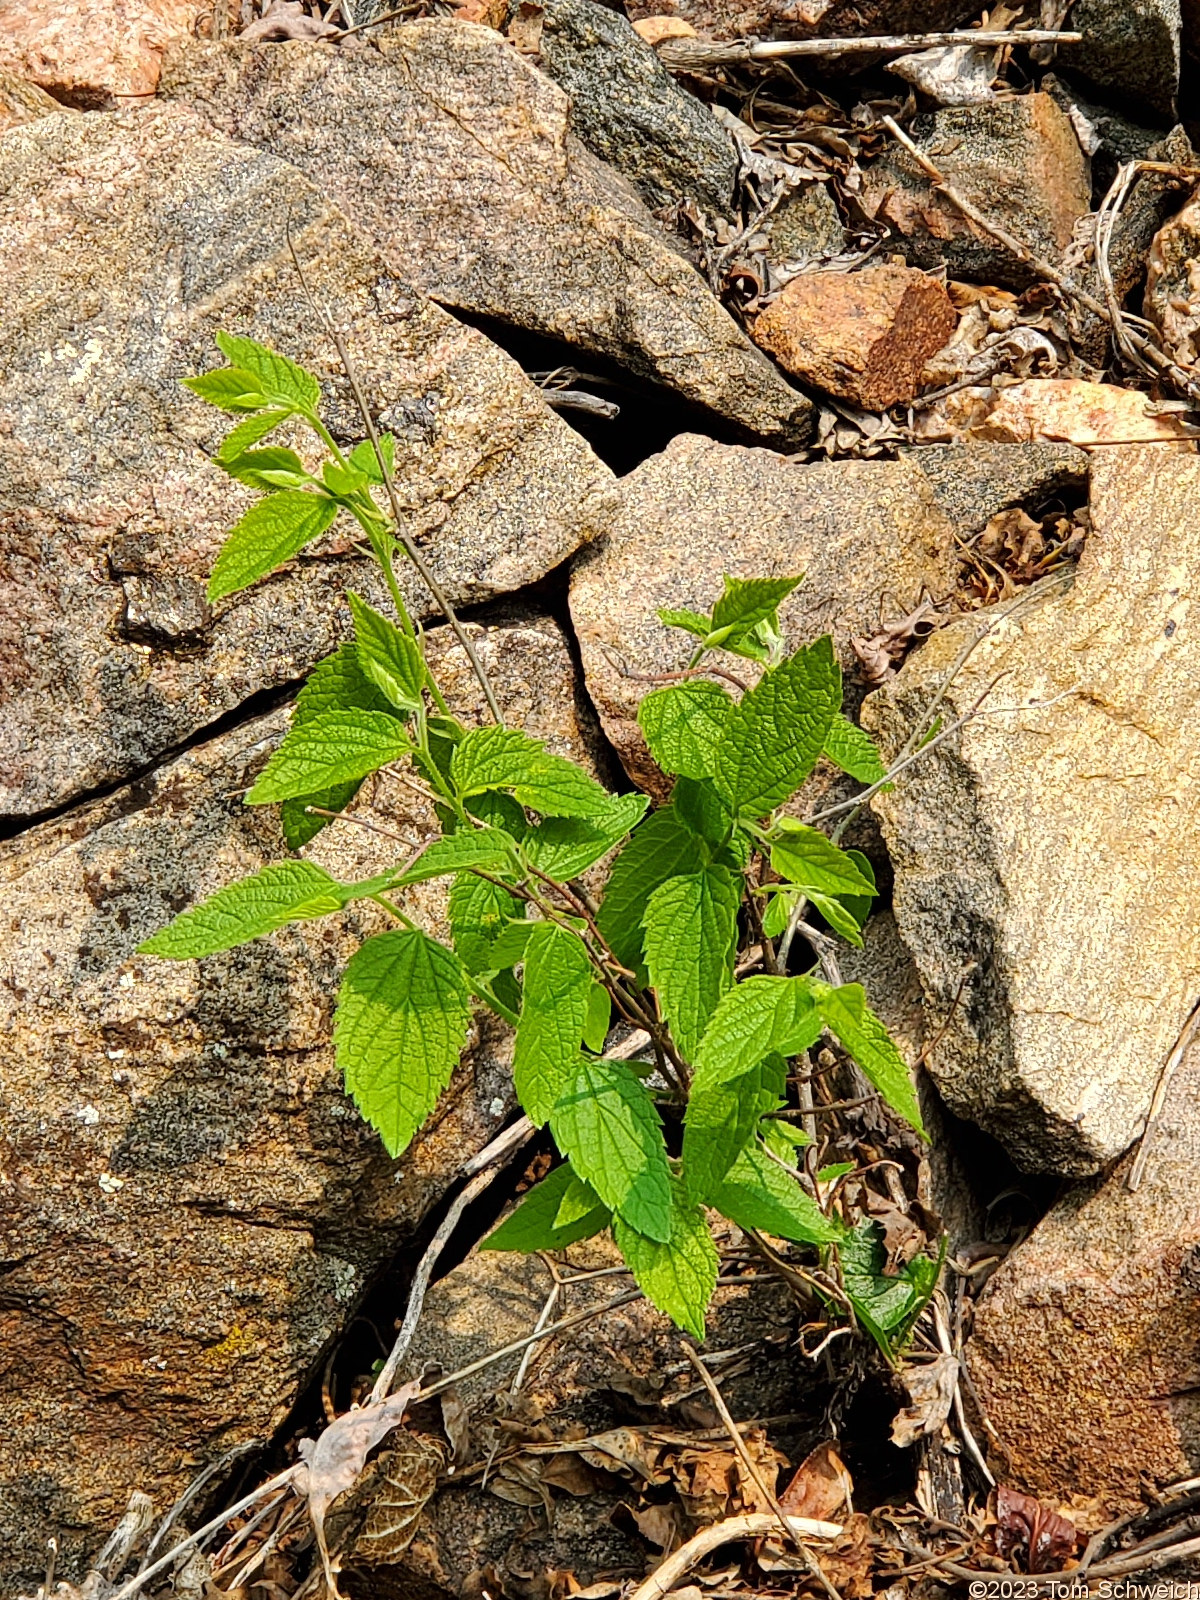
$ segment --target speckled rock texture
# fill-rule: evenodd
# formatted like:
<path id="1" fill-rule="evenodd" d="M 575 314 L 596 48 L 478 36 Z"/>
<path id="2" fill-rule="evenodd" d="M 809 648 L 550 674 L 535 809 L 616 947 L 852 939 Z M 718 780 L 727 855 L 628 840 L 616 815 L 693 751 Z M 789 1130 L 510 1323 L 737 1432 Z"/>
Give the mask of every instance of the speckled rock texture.
<path id="1" fill-rule="evenodd" d="M 998 512 L 1018 505 L 1034 509 L 1055 494 L 1065 494 L 1068 500 L 1084 499 L 1089 472 L 1089 455 L 1084 451 L 1068 444 L 973 442 L 922 446 L 903 452 L 905 458 L 920 467 L 932 486 L 934 494 L 962 540 L 979 533 Z"/>
<path id="2" fill-rule="evenodd" d="M 63 103 L 88 110 L 117 108 L 130 97 L 154 95 L 163 53 L 170 41 L 190 37 L 201 23 L 210 24 L 213 7 L 204 0 L 6 0 L 0 11 L 0 69 L 37 85 Z"/>
<path id="3" fill-rule="evenodd" d="M 395 279 L 300 173 L 268 153 L 233 143 L 180 105 L 95 117 L 61 113 L 10 131 L 0 146 L 0 279 L 5 285 L 0 356 L 0 815 L 32 816 L 144 769 L 255 693 L 293 683 L 338 643 L 349 619 L 339 600 L 347 586 L 374 593 L 375 573 L 340 523 L 284 572 L 209 611 L 203 591 L 217 548 L 252 497 L 206 461 L 230 423 L 179 386 L 182 377 L 221 362 L 211 338 L 218 327 L 260 338 L 313 367 L 323 378 L 326 419 L 336 435 L 357 440 L 363 432 L 335 355 L 301 290 L 286 247 L 288 225 L 315 294 L 341 326 L 381 425 L 394 431 L 408 526 L 456 601 L 491 600 L 548 572 L 599 531 L 614 506 L 613 477 L 502 351 Z M 413 605 L 428 615 L 431 601 L 406 577 Z"/>
<path id="4" fill-rule="evenodd" d="M 964 197 L 1018 238 L 1037 255 L 1057 264 L 1071 241 L 1076 222 L 1091 210 L 1090 165 L 1068 116 L 1049 94 L 1036 93 L 987 105 L 947 108 L 916 118 L 911 130 L 914 141 Z M 934 192 L 929 179 L 906 150 L 893 146 L 864 173 L 863 205 L 878 221 L 891 226 L 896 246 L 911 264 L 929 270 L 944 264 L 952 277 L 1024 288 L 1035 279 L 1028 269 L 1009 251 Z"/>
<path id="5" fill-rule="evenodd" d="M 160 1515 L 200 1468 L 239 1441 L 270 1438 L 368 1283 L 511 1108 L 511 1071 L 503 1027 L 485 1022 L 432 1123 L 394 1163 L 342 1093 L 329 1042 L 332 1006 L 344 961 L 387 919 L 373 906 L 297 926 L 203 962 L 174 963 L 134 954 L 139 942 L 193 902 L 284 854 L 275 808 L 247 810 L 239 798 L 283 733 L 285 714 L 277 711 L 202 745 L 144 779 L 0 846 L 7 932 L 0 962 L 0 1257 L 6 1265 L 0 1313 L 0 1593 L 30 1592 L 44 1572 L 47 1531 L 61 1532 L 60 1577 L 75 1577 L 113 1528 L 135 1486 L 152 1494 Z M 578 719 L 566 641 L 551 621 L 525 620 L 475 633 L 508 715 L 557 751 L 591 763 L 595 725 Z M 333 823 L 304 852 L 346 880 L 377 873 L 405 848 L 351 823 Z M 433 819 L 411 792 L 384 773 L 365 784 L 351 814 L 425 838 Z M 460 650 L 443 628 L 430 634 L 432 661 L 450 701 L 471 721 L 481 698 Z M 442 890 L 426 885 L 405 906 L 441 932 Z"/>
<path id="6" fill-rule="evenodd" d="M 630 0 L 629 15 L 634 19 L 665 14 L 684 18 L 706 37 L 726 39 L 757 35 L 767 38 L 809 37 L 916 32 L 953 28 L 976 13 L 970 0 Z"/>
<path id="7" fill-rule="evenodd" d="M 972 1380 L 996 1435 L 1005 1481 L 1050 1501 L 1092 1501 L 1093 1523 L 1145 1508 L 1144 1488 L 1189 1477 L 1200 1467 L 1200 1130 L 1195 1111 L 1200 1092 L 1200 1052 L 1193 1048 L 1176 1075 L 1148 1150 L 1145 1175 L 1136 1193 L 1129 1190 L 1130 1157 L 1105 1178 L 1072 1187 L 999 1270 L 979 1303 L 966 1355 Z"/>
<path id="8" fill-rule="evenodd" d="M 911 769 L 905 782 L 874 801 L 896 870 L 894 914 L 921 973 L 933 1030 L 944 1029 L 927 1065 L 952 1110 L 985 1126 L 1026 1170 L 1087 1175 L 1115 1159 L 1137 1134 L 1165 1059 L 1200 989 L 1200 941 L 1192 909 L 1200 890 L 1200 861 L 1194 845 L 1200 796 L 1192 613 L 1200 558 L 1200 460 L 1165 448 L 1143 447 L 1093 453 L 1090 536 L 1072 588 L 1042 588 L 992 629 L 957 675 L 943 709 L 947 718 L 966 711 L 1002 671 L 992 704 L 1024 707 L 1072 691 L 1057 704 L 978 719 Z M 898 748 L 982 617 L 939 631 L 889 686 L 867 700 L 862 715 L 890 753 Z"/>
<path id="9" fill-rule="evenodd" d="M 540 38 L 540 66 L 570 98 L 569 126 L 588 148 L 628 178 L 653 209 L 691 200 L 703 211 L 725 217 L 731 212 L 738 161 L 733 139 L 704 103 L 679 85 L 623 15 L 593 0 L 544 0 Z"/>
<path id="10" fill-rule="evenodd" d="M 567 96 L 491 29 L 460 22 L 428 18 L 390 30 L 378 49 L 348 53 L 320 45 L 193 47 L 173 53 L 164 72 L 163 93 L 194 106 L 229 134 L 302 167 L 373 240 L 392 269 L 447 306 L 489 316 L 610 358 L 771 444 L 802 444 L 811 430 L 812 409 L 745 336 L 692 267 L 670 246 L 630 184 L 569 136 Z"/>
<path id="11" fill-rule="evenodd" d="M 0 133 L 18 125 L 46 115 L 57 113 L 63 109 L 53 97 L 26 78 L 14 75 L 7 71 L 0 69 Z"/>
<path id="12" fill-rule="evenodd" d="M 951 588 L 957 559 L 952 529 L 918 468 L 899 462 L 848 462 L 801 466 L 769 451 L 725 445 L 694 435 L 683 435 L 621 480 L 622 506 L 606 537 L 577 561 L 571 578 L 570 605 L 588 689 L 606 733 L 634 782 L 655 791 L 662 783 L 636 724 L 637 705 L 654 684 L 650 675 L 681 670 L 692 652 L 688 636 L 658 622 L 660 606 L 709 609 L 721 592 L 723 575 L 805 574 L 805 580 L 780 609 L 781 624 L 792 647 L 832 631 L 848 674 L 854 670 L 850 636 L 875 632 L 884 605 L 915 606 L 925 586 L 940 594 Z M 753 663 L 738 662 L 737 669 L 753 675 Z"/>
<path id="13" fill-rule="evenodd" d="M 1181 42 L 1181 0 L 1075 0 L 1068 25 L 1084 34 L 1083 44 L 1070 50 L 1069 69 L 1099 89 L 1113 95 L 1138 115 L 1149 113 L 1170 121 L 1175 118 L 1180 70 Z"/>

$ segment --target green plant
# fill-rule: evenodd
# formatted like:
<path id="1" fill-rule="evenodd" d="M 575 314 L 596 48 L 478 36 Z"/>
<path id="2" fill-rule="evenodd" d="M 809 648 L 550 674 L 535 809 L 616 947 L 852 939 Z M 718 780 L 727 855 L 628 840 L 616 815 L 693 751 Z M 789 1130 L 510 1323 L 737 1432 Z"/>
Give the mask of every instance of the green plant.
<path id="1" fill-rule="evenodd" d="M 710 614 L 668 612 L 662 619 L 697 639 L 687 673 L 644 697 L 638 716 L 652 755 L 675 782 L 669 803 L 649 812 L 645 796 L 608 793 L 591 775 L 518 729 L 458 721 L 439 688 L 394 574 L 404 543 L 392 478 L 393 440 L 374 434 L 346 454 L 321 422 L 317 379 L 259 343 L 222 334 L 217 343 L 231 365 L 186 381 L 196 395 L 241 418 L 216 453 L 215 464 L 260 494 L 233 529 L 216 562 L 208 592 L 215 601 L 255 583 L 348 513 L 358 524 L 385 577 L 395 620 L 350 593 L 355 638 L 311 672 L 288 732 L 245 798 L 249 805 L 279 804 L 287 844 L 297 851 L 349 803 L 366 776 L 394 762 L 408 763 L 434 799 L 442 834 L 409 859 L 366 881 L 344 884 L 303 858 L 274 863 L 187 911 L 140 947 L 144 953 L 179 959 L 209 956 L 296 921 L 329 915 L 362 898 L 384 907 L 397 926 L 367 939 L 347 964 L 337 1006 L 334 1047 L 350 1094 L 393 1156 L 402 1152 L 446 1088 L 467 1036 L 472 997 L 513 1024 L 515 1092 L 534 1125 L 547 1125 L 564 1160 L 489 1238 L 488 1249 L 557 1249 L 608 1228 L 646 1297 L 698 1337 L 719 1270 L 705 1207 L 748 1229 L 846 1255 L 845 1289 L 885 1351 L 933 1289 L 932 1261 L 880 1287 L 874 1240 L 825 1213 L 793 1169 L 806 1135 L 773 1114 L 786 1105 L 789 1064 L 830 1032 L 896 1112 L 920 1129 L 920 1114 L 903 1060 L 858 986 L 780 970 L 773 941 L 796 934 L 806 904 L 855 944 L 876 890 L 867 860 L 781 812 L 823 755 L 868 784 L 886 777 L 871 740 L 841 715 L 841 676 L 829 637 L 786 654 L 776 612 L 799 579 L 729 579 Z M 451 945 L 418 928 L 401 903 L 406 886 L 447 877 Z M 325 453 L 317 473 L 293 450 L 263 442 L 290 418 L 307 424 Z M 613 1018 L 646 1031 L 652 1061 L 634 1064 L 604 1054 Z M 731 694 L 713 652 L 749 658 L 763 668 L 756 686 Z M 616 851 L 598 904 L 579 879 Z M 739 949 L 759 952 L 744 975 L 736 969 Z M 474 652 L 470 653 L 493 708 L 497 704 Z"/>

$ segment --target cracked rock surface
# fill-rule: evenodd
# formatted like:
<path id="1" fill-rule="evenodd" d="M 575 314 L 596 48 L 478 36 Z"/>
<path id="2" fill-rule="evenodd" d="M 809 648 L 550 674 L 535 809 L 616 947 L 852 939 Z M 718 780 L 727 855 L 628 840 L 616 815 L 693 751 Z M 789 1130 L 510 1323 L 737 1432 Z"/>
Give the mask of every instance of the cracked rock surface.
<path id="1" fill-rule="evenodd" d="M 228 732 L 126 788 L 0 846 L 7 933 L 0 986 L 1 1259 L 5 1265 L 0 1318 L 5 1425 L 0 1441 L 0 1593 L 44 1563 L 46 1529 L 60 1530 L 63 1571 L 95 1552 L 97 1530 L 114 1526 L 134 1485 L 168 1505 L 203 1465 L 241 1441 L 270 1438 L 363 1290 L 512 1107 L 510 1056 L 503 1026 L 483 1023 L 436 1115 L 396 1163 L 342 1092 L 329 1037 L 333 1001 L 346 959 L 388 919 L 374 906 L 288 930 L 203 962 L 173 963 L 134 954 L 137 944 L 179 910 L 286 853 L 274 809 L 247 810 L 239 797 L 281 737 L 287 718 L 278 711 Z M 560 753 L 589 762 L 595 734 L 574 708 L 567 643 L 553 622 L 529 618 L 475 634 L 507 712 Z M 394 859 L 394 843 L 350 824 L 334 824 L 304 854 L 347 880 L 371 874 Z M 434 819 L 412 795 L 383 773 L 365 784 L 352 813 L 426 838 Z M 430 637 L 434 669 L 469 720 L 480 699 L 460 648 L 440 629 Z M 415 889 L 410 907 L 443 934 L 440 889 Z"/>
<path id="2" fill-rule="evenodd" d="M 299 166 L 368 233 L 392 269 L 446 305 L 559 339 L 613 360 L 768 443 L 796 446 L 810 435 L 812 407 L 751 343 L 690 265 L 664 239 L 633 187 L 569 136 L 567 97 L 490 28 L 429 18 L 397 27 L 380 42 L 380 50 L 350 55 L 316 45 L 191 47 L 174 52 L 164 71 L 163 93 L 194 106 L 227 133 Z"/>
<path id="3" fill-rule="evenodd" d="M 992 704 L 1022 707 L 1065 694 L 1058 704 L 979 719 L 912 768 L 907 782 L 873 801 L 896 868 L 896 920 L 920 970 L 934 1029 L 946 1026 L 928 1068 L 952 1109 L 992 1131 L 1025 1169 L 1088 1175 L 1114 1160 L 1137 1135 L 1164 1061 L 1200 989 L 1200 942 L 1192 909 L 1200 889 L 1200 862 L 1195 849 L 1200 769 L 1195 723 L 1194 611 L 1200 518 L 1200 461 L 1171 451 L 1147 447 L 1095 453 L 1090 506 L 1094 529 L 1073 584 L 1065 593 L 1046 586 L 994 627 L 963 667 L 947 694 L 946 718 L 964 713 L 1001 671 Z M 866 700 L 863 718 L 895 752 L 985 614 L 940 632 L 889 687 Z"/>
<path id="4" fill-rule="evenodd" d="M 178 386 L 182 376 L 220 363 L 212 335 L 220 327 L 271 343 L 322 374 L 327 418 L 335 432 L 358 439 L 361 427 L 333 351 L 311 313 L 287 256 L 288 223 L 314 292 L 341 325 L 381 424 L 397 435 L 396 466 L 409 528 L 456 602 L 490 600 L 542 576 L 600 531 L 615 502 L 612 476 L 501 350 L 394 278 L 299 172 L 270 154 L 231 142 L 181 105 L 105 116 L 49 115 L 7 134 L 0 146 L 0 273 L 7 303 L 0 331 L 0 542 L 4 595 L 0 610 L 0 814 L 34 816 L 140 770 L 257 693 L 292 683 L 339 643 L 349 619 L 341 597 L 349 587 L 380 599 L 381 581 L 340 524 L 281 573 L 208 611 L 203 591 L 217 548 L 252 496 L 207 463 L 229 421 Z M 409 600 L 428 615 L 429 598 L 406 568 Z"/>

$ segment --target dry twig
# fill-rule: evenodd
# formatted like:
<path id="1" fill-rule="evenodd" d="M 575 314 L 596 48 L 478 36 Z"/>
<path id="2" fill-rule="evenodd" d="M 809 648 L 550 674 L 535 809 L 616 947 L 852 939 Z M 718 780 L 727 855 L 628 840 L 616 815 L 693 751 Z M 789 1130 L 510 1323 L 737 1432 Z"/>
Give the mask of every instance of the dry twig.
<path id="1" fill-rule="evenodd" d="M 689 38 L 672 38 L 658 47 L 658 55 L 667 69 L 681 72 L 771 60 L 881 53 L 910 53 L 941 46 L 976 45 L 984 49 L 1017 44 L 1061 44 L 1082 42 L 1082 33 L 1041 29 L 984 32 L 975 28 L 931 33 L 852 37 L 828 37 L 800 40 L 744 40 L 724 42 Z"/>

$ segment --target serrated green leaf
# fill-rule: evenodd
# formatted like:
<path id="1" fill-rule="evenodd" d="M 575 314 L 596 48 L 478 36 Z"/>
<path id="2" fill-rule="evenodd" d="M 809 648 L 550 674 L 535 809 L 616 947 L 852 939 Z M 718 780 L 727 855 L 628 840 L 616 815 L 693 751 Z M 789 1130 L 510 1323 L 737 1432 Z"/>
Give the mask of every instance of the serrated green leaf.
<path id="1" fill-rule="evenodd" d="M 860 984 L 848 984 L 836 988 L 814 983 L 813 988 L 824 1024 L 843 1046 L 890 1107 L 906 1120 L 921 1134 L 925 1133 L 915 1090 L 905 1062 L 882 1022 L 866 1004 L 865 992 Z"/>
<path id="2" fill-rule="evenodd" d="M 361 788 L 361 780 L 356 780 L 300 797 L 293 797 L 281 803 L 280 823 L 288 848 L 297 852 L 333 820 L 326 816 L 309 813 L 309 807 L 316 807 L 323 811 L 342 812 Z"/>
<path id="3" fill-rule="evenodd" d="M 823 751 L 824 755 L 842 770 L 859 781 L 871 786 L 886 777 L 886 768 L 871 737 L 839 712 L 834 718 L 827 733 Z"/>
<path id="4" fill-rule="evenodd" d="M 710 617 L 685 608 L 679 609 L 662 608 L 657 611 L 658 618 L 666 626 L 679 628 L 701 639 L 706 638 L 711 628 Z"/>
<path id="5" fill-rule="evenodd" d="M 732 843 L 733 825 L 733 812 L 710 778 L 696 779 L 682 776 L 677 779 L 672 792 L 671 806 L 677 818 L 714 852 Z M 737 861 L 737 867 L 742 867 L 748 859 L 748 852 L 744 858 Z"/>
<path id="6" fill-rule="evenodd" d="M 243 944 L 296 920 L 323 915 L 341 908 L 340 885 L 327 872 L 310 862 L 286 861 L 273 864 L 222 890 L 199 905 L 181 914 L 168 926 L 139 946 L 139 952 L 178 960 L 206 956 Z"/>
<path id="7" fill-rule="evenodd" d="M 875 882 L 862 874 L 857 865 L 848 855 L 818 830 L 799 823 L 790 818 L 780 818 L 777 825 L 782 834 L 771 845 L 771 866 L 780 877 L 806 892 L 815 892 L 836 897 L 843 895 L 872 895 Z"/>
<path id="8" fill-rule="evenodd" d="M 609 993 L 603 984 L 595 982 L 590 992 L 583 1036 L 583 1042 L 587 1049 L 597 1054 L 603 1052 L 611 1022 L 612 1003 Z"/>
<path id="9" fill-rule="evenodd" d="M 608 1211 L 589 1184 L 577 1177 L 567 1162 L 567 1169 L 571 1174 L 571 1181 L 563 1192 L 554 1220 L 555 1227 L 559 1229 L 569 1228 L 576 1223 L 601 1211 L 608 1215 Z"/>
<path id="10" fill-rule="evenodd" d="M 393 706 L 406 712 L 420 707 L 426 676 L 424 662 L 419 644 L 355 593 L 349 591 L 346 597 L 354 619 L 358 665 L 367 678 L 379 688 Z"/>
<path id="11" fill-rule="evenodd" d="M 649 895 L 672 876 L 691 870 L 696 863 L 697 836 L 681 822 L 671 805 L 647 815 L 613 863 L 598 917 L 598 926 L 609 947 L 620 962 L 633 970 L 641 964 L 643 944 L 642 920 Z"/>
<path id="12" fill-rule="evenodd" d="M 843 1286 L 858 1319 L 889 1359 L 893 1358 L 908 1336 L 936 1285 L 942 1263 L 919 1255 L 898 1274 L 889 1276 L 884 1270 L 887 1256 L 883 1226 L 876 1220 L 865 1219 L 840 1243 L 839 1250 Z"/>
<path id="13" fill-rule="evenodd" d="M 604 817 L 613 799 L 606 790 L 573 762 L 545 751 L 542 743 L 519 731 L 493 726 L 470 731 L 455 750 L 451 773 L 462 799 L 493 789 L 510 790 L 518 802 L 546 816 L 579 817 Z"/>
<path id="14" fill-rule="evenodd" d="M 871 893 L 862 895 L 841 895 L 837 897 L 840 903 L 853 918 L 860 930 L 870 917 L 877 893 L 874 869 L 869 860 L 862 852 L 855 849 L 849 849 L 845 853 L 861 874 L 871 885 Z"/>
<path id="15" fill-rule="evenodd" d="M 860 924 L 842 902 L 836 899 L 810 891 L 808 897 L 808 902 L 813 909 L 821 914 L 832 929 L 856 948 L 862 949 L 863 942 Z"/>
<path id="16" fill-rule="evenodd" d="M 697 779 L 711 776 L 722 737 L 735 702 L 719 685 L 705 679 L 695 679 L 678 685 L 653 691 L 644 697 L 638 708 L 638 720 L 654 760 L 665 772 Z"/>
<path id="17" fill-rule="evenodd" d="M 719 1269 L 719 1258 L 703 1211 L 689 1203 L 678 1182 L 671 1182 L 671 1222 L 669 1242 L 652 1239 L 632 1227 L 619 1214 L 612 1222 L 614 1241 L 647 1299 L 685 1331 L 701 1342 L 705 1335 L 705 1313 L 715 1288 Z"/>
<path id="18" fill-rule="evenodd" d="M 362 670 L 356 645 L 347 641 L 333 654 L 322 661 L 313 669 L 297 697 L 293 725 L 302 725 L 330 711 L 352 709 L 384 712 L 395 717 L 395 712 L 383 694 Z"/>
<path id="19" fill-rule="evenodd" d="M 549 1119 L 560 1097 L 574 1082 L 593 980 L 588 954 L 578 936 L 552 922 L 533 923 L 524 954 L 524 998 L 514 1046 L 514 1083 L 520 1103 L 534 1124 L 540 1127 Z"/>
<path id="20" fill-rule="evenodd" d="M 249 451 L 293 413 L 289 409 L 271 408 L 247 416 L 232 429 L 222 442 L 213 458 L 216 463 L 223 466 L 244 452 Z"/>
<path id="21" fill-rule="evenodd" d="M 686 1059 L 691 1060 L 720 999 L 732 985 L 737 938 L 737 921 L 742 885 L 728 869 L 716 865 L 669 879 L 649 896 L 644 917 L 645 958 L 651 981 L 676 1044 Z"/>
<path id="22" fill-rule="evenodd" d="M 856 1170 L 857 1163 L 852 1160 L 832 1163 L 818 1170 L 817 1174 L 817 1182 L 822 1185 L 829 1184 L 846 1175 Z"/>
<path id="23" fill-rule="evenodd" d="M 607 812 L 601 816 L 585 818 L 549 817 L 524 833 L 524 847 L 528 860 L 536 869 L 558 882 L 566 882 L 582 873 L 598 861 L 639 823 L 649 803 L 645 796 L 631 793 L 612 797 Z"/>
<path id="24" fill-rule="evenodd" d="M 539 924 L 526 920 L 511 920 L 500 929 L 491 945 L 489 955 L 493 970 L 502 971 L 524 962 L 532 932 Z"/>
<path id="25" fill-rule="evenodd" d="M 213 458 L 228 475 L 248 486 L 272 494 L 280 489 L 299 489 L 308 481 L 309 477 L 299 456 L 293 450 L 280 446 L 269 446 L 262 449 L 251 449 L 223 458 L 219 455 Z"/>
<path id="26" fill-rule="evenodd" d="M 745 1147 L 711 1198 L 716 1209 L 743 1228 L 759 1230 L 793 1242 L 819 1245 L 839 1241 L 845 1230 L 824 1215 L 812 1197 L 761 1148 L 752 1143 Z"/>
<path id="27" fill-rule="evenodd" d="M 350 465 L 365 475 L 370 482 L 380 486 L 385 481 L 370 439 L 365 439 L 357 446 L 348 458 Z M 379 436 L 379 446 L 389 473 L 394 473 L 395 455 L 395 439 L 391 433 L 385 433 Z"/>
<path id="28" fill-rule="evenodd" d="M 352 465 L 343 466 L 331 458 L 322 463 L 322 481 L 331 494 L 343 498 L 352 498 L 366 488 L 369 480 L 366 474 Z"/>
<path id="29" fill-rule="evenodd" d="M 714 781 L 737 814 L 760 817 L 782 804 L 798 789 L 819 758 L 833 717 L 841 703 L 841 676 L 828 635 L 764 674 L 757 686 L 744 696 L 729 717 L 714 769 Z"/>
<path id="30" fill-rule="evenodd" d="M 466 1039 L 469 1020 L 469 994 L 462 965 L 452 952 L 416 929 L 384 933 L 366 941 L 349 961 L 340 989 L 334 1031 L 336 1061 L 345 1075 L 346 1085 L 365 1119 L 379 1132 L 390 1155 L 398 1156 L 430 1113 L 451 1077 Z"/>
<path id="31" fill-rule="evenodd" d="M 688 1195 L 697 1202 L 709 1200 L 754 1134 L 764 1114 L 777 1106 L 786 1084 L 787 1064 L 782 1056 L 772 1053 L 756 1066 L 726 1080 L 711 1077 L 691 1086 L 685 1120 L 681 1172 Z"/>
<path id="32" fill-rule="evenodd" d="M 499 830 L 483 827 L 443 836 L 432 841 L 396 882 L 397 887 L 412 885 L 476 868 L 491 871 L 499 871 L 511 866 L 509 852 L 512 842 Z"/>
<path id="33" fill-rule="evenodd" d="M 397 720 L 386 713 L 351 709 L 327 712 L 293 725 L 246 797 L 247 804 L 264 804 L 310 794 L 321 788 L 361 778 L 411 752 L 414 747 Z"/>
<path id="34" fill-rule="evenodd" d="M 772 893 L 762 914 L 762 927 L 764 935 L 769 938 L 776 938 L 784 933 L 795 905 L 801 897 L 798 893 L 782 888 Z"/>
<path id="35" fill-rule="evenodd" d="M 550 1126 L 558 1147 L 568 1156 L 576 1173 L 588 1183 L 612 1211 L 650 1238 L 665 1241 L 671 1232 L 670 1176 L 661 1126 L 656 1109 L 644 1085 L 624 1063 L 579 1056 L 572 1078 L 550 1115 Z M 526 962 L 526 989 L 530 981 Z"/>
<path id="36" fill-rule="evenodd" d="M 498 936 L 514 921 L 519 924 L 525 913 L 524 903 L 498 885 L 469 873 L 457 876 L 451 886 L 448 899 L 449 920 L 455 949 L 468 971 L 473 974 L 503 970 L 491 955 Z"/>
<path id="37" fill-rule="evenodd" d="M 747 632 L 758 624 L 772 618 L 777 606 L 802 582 L 802 577 L 739 579 L 724 575 L 725 592 L 714 607 L 712 615 L 712 635 Z M 713 644 L 724 644 L 724 639 L 714 636 Z"/>
<path id="38" fill-rule="evenodd" d="M 592 1211 L 575 1217 L 570 1223 L 559 1225 L 555 1220 L 565 1198 L 579 1182 L 567 1162 L 552 1172 L 519 1201 L 517 1207 L 478 1247 L 480 1251 L 517 1251 L 527 1253 L 541 1250 L 557 1251 L 596 1234 L 609 1224 L 610 1212 L 597 1200 Z"/>
<path id="39" fill-rule="evenodd" d="M 264 497 L 250 506 L 232 530 L 217 557 L 208 586 L 208 599 L 213 602 L 243 589 L 274 570 L 327 530 L 339 512 L 336 503 L 319 494 L 298 490 L 287 490 Z"/>
<path id="40" fill-rule="evenodd" d="M 227 367 L 181 380 L 183 386 L 207 402 L 226 412 L 256 412 L 269 404 L 268 398 L 259 379 L 250 371 L 234 367 Z"/>
<path id="41" fill-rule="evenodd" d="M 221 331 L 216 336 L 216 344 L 231 364 L 255 375 L 269 399 L 286 402 L 314 412 L 320 403 L 320 388 L 317 379 L 311 373 L 288 358 L 254 340 Z"/>

